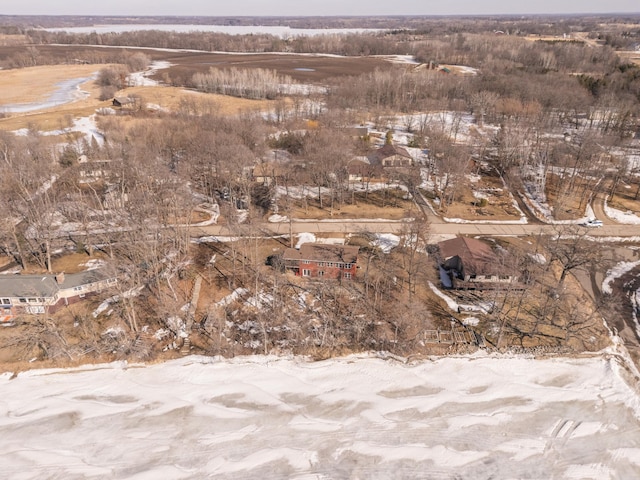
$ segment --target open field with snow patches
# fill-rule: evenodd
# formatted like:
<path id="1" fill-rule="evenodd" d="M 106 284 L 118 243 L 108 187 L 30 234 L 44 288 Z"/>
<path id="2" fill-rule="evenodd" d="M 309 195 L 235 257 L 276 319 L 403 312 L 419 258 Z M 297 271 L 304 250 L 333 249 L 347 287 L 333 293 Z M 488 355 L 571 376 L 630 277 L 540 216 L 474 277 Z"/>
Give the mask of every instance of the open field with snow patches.
<path id="1" fill-rule="evenodd" d="M 205 478 L 427 478 L 438 479 L 521 478 L 596 479 L 637 478 L 640 473 L 640 410 L 637 394 L 624 383 L 616 357 L 605 355 L 591 358 L 538 360 L 512 357 L 451 357 L 407 365 L 375 358 L 349 357 L 314 363 L 271 357 L 240 357 L 225 362 L 198 356 L 151 366 L 119 364 L 88 366 L 78 370 L 32 371 L 0 377 L 3 398 L 0 404 L 0 458 L 6 478 L 22 479 L 59 478 L 196 479 Z"/>

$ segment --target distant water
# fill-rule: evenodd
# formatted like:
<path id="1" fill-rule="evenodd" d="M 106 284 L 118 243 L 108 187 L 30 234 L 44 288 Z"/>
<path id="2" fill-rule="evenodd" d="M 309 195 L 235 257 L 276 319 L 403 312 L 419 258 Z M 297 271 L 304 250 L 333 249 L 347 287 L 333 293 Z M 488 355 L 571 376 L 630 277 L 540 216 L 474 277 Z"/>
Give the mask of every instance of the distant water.
<path id="1" fill-rule="evenodd" d="M 242 26 L 220 25 L 167 25 L 145 24 L 134 24 L 130 25 L 97 25 L 85 27 L 75 27 L 47 28 L 46 31 L 85 34 L 94 32 L 100 34 L 155 30 L 183 33 L 198 32 L 213 32 L 234 35 L 259 34 L 269 34 L 284 38 L 299 36 L 309 36 L 343 34 L 360 33 L 372 33 L 385 31 L 380 29 L 352 28 L 308 29 L 299 29 L 286 26 Z"/>

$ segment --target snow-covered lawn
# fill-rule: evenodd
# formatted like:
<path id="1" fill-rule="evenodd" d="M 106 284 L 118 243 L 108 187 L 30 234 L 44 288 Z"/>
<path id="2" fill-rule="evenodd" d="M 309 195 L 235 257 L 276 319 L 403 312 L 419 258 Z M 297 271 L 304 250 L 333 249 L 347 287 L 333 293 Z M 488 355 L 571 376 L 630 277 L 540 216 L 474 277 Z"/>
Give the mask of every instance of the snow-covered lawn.
<path id="1" fill-rule="evenodd" d="M 391 252 L 391 250 L 399 245 L 401 240 L 399 236 L 392 234 L 375 234 L 375 239 L 371 242 L 372 246 L 380 248 L 382 252 L 387 254 Z"/>
<path id="2" fill-rule="evenodd" d="M 131 73 L 128 78 L 129 86 L 144 86 L 148 87 L 153 86 L 159 86 L 158 82 L 150 78 L 151 76 L 156 74 L 158 70 L 167 69 L 173 65 L 169 62 L 165 61 L 153 61 L 145 71 Z"/>
<path id="3" fill-rule="evenodd" d="M 433 283 L 429 281 L 428 285 L 433 292 L 446 303 L 449 309 L 453 312 L 467 312 L 488 313 L 492 310 L 493 306 L 491 301 L 485 301 L 478 304 L 460 304 L 448 295 L 437 288 Z"/>
<path id="4" fill-rule="evenodd" d="M 190 357 L 150 366 L 120 364 L 100 365 L 70 370 L 21 372 L 13 379 L 10 374 L 1 375 L 0 458 L 5 478 L 109 478 L 113 479 L 262 478 L 435 478 L 439 479 L 520 478 L 596 479 L 637 478 L 640 467 L 640 426 L 637 394 L 622 381 L 617 357 L 609 355 L 584 358 L 534 360 L 522 357 L 477 356 L 438 358 L 413 365 L 355 356 L 314 363 L 299 358 L 243 357 L 225 361 L 201 357 Z"/>
<path id="5" fill-rule="evenodd" d="M 607 216 L 612 219 L 619 223 L 624 224 L 640 224 L 640 218 L 635 213 L 627 211 L 627 212 L 622 211 L 609 206 L 605 199 L 604 206 L 604 211 Z"/>
<path id="6" fill-rule="evenodd" d="M 635 268 L 640 265 L 640 261 L 633 262 L 620 262 L 607 272 L 607 274 L 602 284 L 602 292 L 606 294 L 611 294 L 612 290 L 611 283 L 622 276 Z"/>

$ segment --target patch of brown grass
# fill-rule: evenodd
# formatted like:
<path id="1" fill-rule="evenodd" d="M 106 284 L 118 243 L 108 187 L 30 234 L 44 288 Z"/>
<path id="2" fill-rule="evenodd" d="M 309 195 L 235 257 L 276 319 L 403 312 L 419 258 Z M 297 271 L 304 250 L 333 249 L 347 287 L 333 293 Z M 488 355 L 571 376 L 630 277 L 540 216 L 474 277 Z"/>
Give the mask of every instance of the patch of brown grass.
<path id="1" fill-rule="evenodd" d="M 8 46 L 23 45 L 29 42 L 29 38 L 25 35 L 14 35 L 0 34 L 0 46 Z"/>
<path id="2" fill-rule="evenodd" d="M 581 205 L 581 199 L 577 193 L 583 190 L 586 180 L 578 177 L 575 180 L 575 185 L 572 192 L 567 189 L 568 181 L 555 174 L 549 174 L 547 178 L 545 191 L 548 204 L 553 207 L 555 220 L 571 220 L 584 217 L 586 205 Z"/>
<path id="3" fill-rule="evenodd" d="M 635 199 L 636 193 L 640 188 L 640 181 L 629 183 L 628 185 L 623 183 L 619 184 L 614 194 L 613 198 L 608 201 L 608 205 L 616 209 L 624 211 L 639 212 L 640 210 L 640 194 L 638 200 Z"/>
<path id="4" fill-rule="evenodd" d="M 411 200 L 403 198 L 406 194 L 403 190 L 389 189 L 385 190 L 378 190 L 365 194 L 361 192 L 356 193 L 353 197 L 349 194 L 342 204 L 335 200 L 332 209 L 330 199 L 323 197 L 323 205 L 321 209 L 317 196 L 295 202 L 291 212 L 285 214 L 293 218 L 312 219 L 373 219 L 378 218 L 392 220 L 399 220 L 420 215 L 420 211 Z M 314 189 L 309 189 L 312 194 Z"/>
<path id="5" fill-rule="evenodd" d="M 253 100 L 215 94 L 210 94 L 187 90 L 175 87 L 168 87 L 156 86 L 154 87 L 135 87 L 127 88 L 119 92 L 118 95 L 127 96 L 139 96 L 142 100 L 143 104 L 157 105 L 162 109 L 170 111 L 176 111 L 184 104 L 192 103 L 211 102 L 217 113 L 223 115 L 231 115 L 247 111 L 263 111 L 267 110 L 273 106 L 274 101 L 270 100 Z"/>
<path id="6" fill-rule="evenodd" d="M 482 176 L 478 182 L 471 184 L 467 184 L 460 186 L 454 202 L 448 206 L 446 211 L 445 216 L 449 218 L 458 218 L 466 220 L 487 220 L 512 221 L 521 219 L 520 212 L 514 207 L 513 200 L 499 177 L 489 176 Z M 473 195 L 473 191 L 479 191 L 487 196 L 486 205 L 481 206 L 480 200 Z"/>
<path id="7" fill-rule="evenodd" d="M 18 69 L 4 70 L 0 76 L 0 88 L 2 92 L 1 105 L 39 102 L 47 99 L 57 89 L 56 84 L 66 80 L 90 77 L 106 65 L 53 65 L 51 66 L 41 66 Z"/>
<path id="8" fill-rule="evenodd" d="M 0 108 L 4 105 L 41 102 L 46 100 L 57 89 L 56 84 L 62 81 L 77 78 L 89 77 L 108 65 L 54 65 L 2 71 L 0 78 L 0 89 L 2 93 Z M 211 102 L 215 111 L 221 115 L 232 115 L 248 111 L 264 111 L 272 108 L 274 101 L 266 100 L 253 100 L 189 91 L 181 88 L 158 86 L 154 87 L 131 87 L 117 92 L 118 96 L 140 96 L 144 105 L 150 104 L 169 111 L 175 111 L 185 104 Z M 79 87 L 90 94 L 87 98 L 30 112 L 5 114 L 4 118 L 0 118 L 0 128 L 4 130 L 17 130 L 27 128 L 33 128 L 44 132 L 58 130 L 69 126 L 72 119 L 91 116 L 100 108 L 111 107 L 111 100 L 99 101 L 100 87 L 92 79 Z"/>

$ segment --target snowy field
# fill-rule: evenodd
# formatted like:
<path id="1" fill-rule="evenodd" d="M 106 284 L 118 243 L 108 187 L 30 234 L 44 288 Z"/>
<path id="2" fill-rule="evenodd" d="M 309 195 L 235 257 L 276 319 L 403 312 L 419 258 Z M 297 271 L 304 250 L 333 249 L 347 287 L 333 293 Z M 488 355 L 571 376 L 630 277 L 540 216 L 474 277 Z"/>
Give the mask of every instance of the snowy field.
<path id="1" fill-rule="evenodd" d="M 271 357 L 245 357 L 224 361 L 196 356 L 152 366 L 113 364 L 70 370 L 24 372 L 12 379 L 10 374 L 1 375 L 0 456 L 3 478 L 20 479 L 64 478 L 165 479 L 239 478 L 282 479 L 381 479 L 418 478 L 441 479 L 628 479 L 640 477 L 640 428 L 638 395 L 621 380 L 616 357 L 604 355 L 592 358 L 539 360 L 509 357 L 449 357 L 407 365 L 389 360 L 350 357 L 314 363 Z"/>

